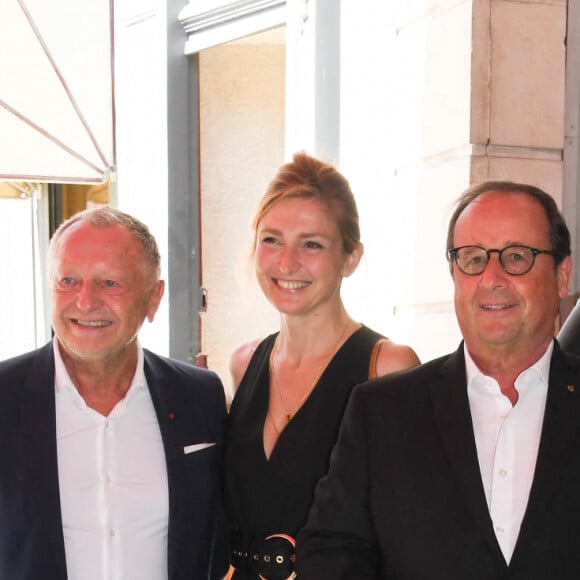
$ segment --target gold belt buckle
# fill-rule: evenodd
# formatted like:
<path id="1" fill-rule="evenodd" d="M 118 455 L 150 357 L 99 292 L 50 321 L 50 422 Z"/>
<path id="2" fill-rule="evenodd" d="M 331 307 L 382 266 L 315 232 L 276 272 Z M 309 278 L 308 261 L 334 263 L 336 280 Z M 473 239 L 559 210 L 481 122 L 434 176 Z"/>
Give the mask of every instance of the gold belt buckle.
<path id="1" fill-rule="evenodd" d="M 296 544 L 295 539 L 290 536 L 286 534 L 273 534 L 265 538 L 266 541 L 270 539 L 279 538 L 286 540 L 292 547 L 294 549 Z M 285 580 L 293 580 L 297 578 L 297 574 L 293 571 Z M 261 580 L 269 580 L 261 575 L 258 575 Z M 277 562 L 280 564 L 283 562 Z M 294 558 L 291 559 L 294 561 Z"/>

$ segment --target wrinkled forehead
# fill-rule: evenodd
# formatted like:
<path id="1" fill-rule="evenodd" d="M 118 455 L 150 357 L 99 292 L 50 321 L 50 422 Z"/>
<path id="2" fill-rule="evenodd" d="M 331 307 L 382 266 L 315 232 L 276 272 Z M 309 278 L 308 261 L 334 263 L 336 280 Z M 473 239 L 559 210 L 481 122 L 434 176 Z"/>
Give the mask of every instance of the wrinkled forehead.
<path id="1" fill-rule="evenodd" d="M 119 224 L 97 225 L 87 222 L 78 221 L 72 224 L 52 240 L 49 248 L 47 270 L 50 279 L 57 270 L 75 265 L 79 267 L 98 265 L 102 271 L 108 267 L 118 270 L 138 271 L 145 277 L 158 278 L 159 272 L 148 257 L 142 245 L 127 228 Z"/>

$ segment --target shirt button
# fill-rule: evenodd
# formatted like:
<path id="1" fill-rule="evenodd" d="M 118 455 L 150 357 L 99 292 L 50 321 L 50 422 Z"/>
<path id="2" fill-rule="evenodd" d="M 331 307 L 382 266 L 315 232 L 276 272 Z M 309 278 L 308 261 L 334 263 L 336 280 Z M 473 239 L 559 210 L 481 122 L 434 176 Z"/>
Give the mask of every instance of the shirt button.
<path id="1" fill-rule="evenodd" d="M 504 532 L 504 528 L 498 526 L 497 528 L 496 526 L 496 531 L 498 534 L 502 534 Z"/>
<path id="2" fill-rule="evenodd" d="M 500 469 L 499 473 L 502 478 L 506 477 L 508 473 L 506 469 Z"/>

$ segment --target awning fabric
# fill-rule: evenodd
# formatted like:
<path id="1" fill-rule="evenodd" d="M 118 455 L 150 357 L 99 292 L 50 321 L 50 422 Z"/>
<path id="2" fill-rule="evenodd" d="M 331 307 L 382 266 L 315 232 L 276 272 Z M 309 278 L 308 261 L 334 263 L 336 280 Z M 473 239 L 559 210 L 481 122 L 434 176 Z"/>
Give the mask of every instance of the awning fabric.
<path id="1" fill-rule="evenodd" d="M 114 121 L 112 63 L 113 25 L 112 0 L 93 0 L 86 2 L 79 0 L 0 0 L 0 180 L 90 183 L 107 182 L 114 167 Z"/>

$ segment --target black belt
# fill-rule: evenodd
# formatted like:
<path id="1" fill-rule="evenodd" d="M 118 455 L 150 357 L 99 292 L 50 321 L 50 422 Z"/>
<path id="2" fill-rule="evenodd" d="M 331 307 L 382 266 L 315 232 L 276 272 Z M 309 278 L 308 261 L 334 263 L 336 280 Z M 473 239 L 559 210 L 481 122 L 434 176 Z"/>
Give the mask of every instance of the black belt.
<path id="1" fill-rule="evenodd" d="M 297 577 L 294 571 L 295 555 L 295 540 L 287 534 L 272 534 L 265 538 L 250 536 L 241 532 L 234 531 L 230 533 L 230 559 L 232 566 L 238 570 L 252 573 L 257 575 L 264 580 L 291 580 Z"/>

